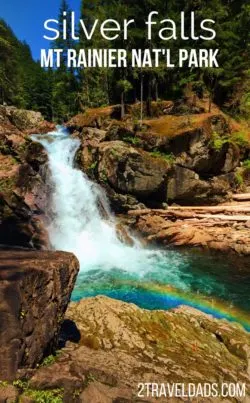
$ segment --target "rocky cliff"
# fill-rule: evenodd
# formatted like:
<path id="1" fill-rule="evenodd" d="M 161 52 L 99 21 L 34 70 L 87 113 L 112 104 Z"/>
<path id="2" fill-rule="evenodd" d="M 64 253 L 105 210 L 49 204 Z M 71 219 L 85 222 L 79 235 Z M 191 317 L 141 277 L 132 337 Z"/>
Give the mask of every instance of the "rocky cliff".
<path id="1" fill-rule="evenodd" d="M 48 247 L 48 243 L 47 234 L 45 228 L 46 219 L 45 215 L 46 205 L 48 201 L 48 189 L 45 180 L 45 174 L 47 167 L 47 156 L 41 145 L 32 143 L 28 134 L 33 133 L 46 132 L 53 129 L 54 125 L 44 121 L 40 113 L 31 111 L 19 110 L 13 107 L 5 107 L 1 106 L 0 109 L 0 244 L 16 245 L 28 247 L 43 248 Z"/>
<path id="2" fill-rule="evenodd" d="M 149 207 L 153 206 L 158 208 L 164 203 L 176 203 L 184 205 L 196 205 L 215 204 L 227 200 L 237 189 L 249 186 L 247 170 L 242 167 L 244 161 L 248 161 L 250 149 L 249 142 L 249 128 L 244 129 L 214 106 L 211 113 L 204 113 L 204 108 L 188 109 L 188 105 L 179 106 L 172 103 L 164 107 L 160 102 L 154 105 L 160 116 L 154 118 L 150 120 L 144 120 L 141 126 L 136 119 L 136 105 L 130 107 L 129 113 L 123 121 L 117 119 L 117 107 L 111 107 L 92 110 L 87 110 L 84 114 L 74 117 L 67 125 L 72 132 L 81 139 L 82 146 L 79 152 L 77 161 L 79 165 L 91 178 L 96 180 L 105 187 L 109 195 L 113 208 L 118 212 L 125 212 L 129 209 L 134 209 L 143 204 Z"/>
<path id="3" fill-rule="evenodd" d="M 74 286 L 79 267 L 77 259 L 71 254 L 62 252 L 0 250 L 0 258 L 0 353 L 1 357 L 0 366 L 0 377 L 2 381 L 16 379 L 18 372 L 28 368 L 33 368 L 47 355 L 54 351 L 57 344 L 58 333 Z"/>

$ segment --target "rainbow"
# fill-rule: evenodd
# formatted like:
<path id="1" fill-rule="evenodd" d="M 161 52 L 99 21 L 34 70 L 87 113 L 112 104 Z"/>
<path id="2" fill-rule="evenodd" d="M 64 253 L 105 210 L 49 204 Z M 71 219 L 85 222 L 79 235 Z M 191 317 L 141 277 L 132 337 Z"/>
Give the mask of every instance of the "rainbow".
<path id="1" fill-rule="evenodd" d="M 228 302 L 224 301 L 197 293 L 179 290 L 169 285 L 165 285 L 149 282 L 141 282 L 133 280 L 128 280 L 114 279 L 112 284 L 99 282 L 94 284 L 94 286 L 91 291 L 85 289 L 83 284 L 76 286 L 73 297 L 73 300 L 78 300 L 85 297 L 100 295 L 106 295 L 111 297 L 129 302 L 133 302 L 138 305 L 150 309 L 169 309 L 177 307 L 181 305 L 186 305 L 195 308 L 216 318 L 221 319 L 225 319 L 232 322 L 238 323 L 243 326 L 246 330 L 250 332 L 250 314 L 232 305 Z M 154 301 L 153 305 L 150 301 Z"/>

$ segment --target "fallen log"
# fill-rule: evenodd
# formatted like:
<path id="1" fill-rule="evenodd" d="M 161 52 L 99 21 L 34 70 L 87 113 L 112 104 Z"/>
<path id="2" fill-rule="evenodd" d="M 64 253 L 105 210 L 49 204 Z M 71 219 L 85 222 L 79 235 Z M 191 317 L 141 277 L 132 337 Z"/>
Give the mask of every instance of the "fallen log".
<path id="1" fill-rule="evenodd" d="M 250 193 L 246 193 L 244 194 L 235 194 L 232 196 L 233 200 L 238 201 L 250 201 Z"/>

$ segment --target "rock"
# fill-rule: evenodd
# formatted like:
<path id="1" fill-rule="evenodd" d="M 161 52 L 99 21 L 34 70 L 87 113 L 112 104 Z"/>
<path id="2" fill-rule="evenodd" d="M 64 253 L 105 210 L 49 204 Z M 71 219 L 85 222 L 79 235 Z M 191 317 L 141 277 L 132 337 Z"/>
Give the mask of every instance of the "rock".
<path id="1" fill-rule="evenodd" d="M 123 142 L 114 141 L 101 143 L 99 147 L 99 160 L 98 171 L 100 180 L 107 181 L 112 188 L 119 193 L 128 193 L 143 199 L 153 194 L 156 194 L 156 199 L 164 197 L 164 189 L 166 186 L 166 180 L 167 174 L 170 169 L 169 163 L 160 158 L 154 158 L 149 154 L 133 147 Z"/>
<path id="2" fill-rule="evenodd" d="M 237 189 L 237 181 L 234 173 L 230 173 L 223 175 L 215 176 L 208 180 L 201 179 L 199 175 L 192 170 L 175 165 L 167 183 L 167 198 L 169 202 L 173 202 L 173 201 L 182 205 L 203 205 L 220 203 L 228 199 L 232 191 Z"/>
<path id="3" fill-rule="evenodd" d="M 20 132 L 12 123 L 0 107 L 0 215 L 0 244 L 40 248 L 45 248 L 49 246 L 49 242 L 46 227 L 46 221 L 45 212 L 47 208 L 48 198 L 48 188 L 45 179 L 47 167 L 47 154 L 41 145 L 31 142 L 30 138 Z"/>
<path id="4" fill-rule="evenodd" d="M 39 143 L 33 142 L 31 142 L 27 148 L 26 155 L 26 160 L 29 165 L 35 170 L 33 171 L 39 172 L 40 167 L 48 162 L 48 156 L 46 151 L 43 146 Z"/>
<path id="5" fill-rule="evenodd" d="M 240 325 L 222 320 L 218 320 L 193 308 L 184 306 L 168 311 L 151 311 L 139 308 L 135 305 L 100 296 L 95 298 L 88 298 L 76 303 L 71 303 L 66 314 L 66 321 L 74 324 L 80 333 L 80 339 L 73 342 L 68 341 L 54 362 L 45 367 L 38 368 L 28 382 L 28 391 L 50 391 L 64 388 L 64 401 L 90 403 L 128 403 L 133 401 L 154 402 L 155 398 L 146 397 L 138 399 L 138 382 L 174 383 L 178 382 L 198 384 L 205 382 L 209 383 L 232 382 L 246 383 L 247 399 L 249 398 L 249 364 L 250 336 Z M 168 400 L 172 403 L 179 402 L 178 397 Z M 158 398 L 159 403 L 165 402 L 167 398 Z M 207 399 L 208 403 L 216 402 L 212 399 Z"/>
<path id="6" fill-rule="evenodd" d="M 217 150 L 213 145 L 213 136 L 215 132 L 218 137 L 224 138 L 226 137 L 230 138 L 230 130 L 224 116 L 220 114 L 216 115 L 203 114 L 195 116 L 188 115 L 186 116 L 166 116 L 158 119 L 146 120 L 145 123 L 147 126 L 146 130 L 135 133 L 136 137 L 139 141 L 138 145 L 148 151 L 157 150 L 167 153 L 171 153 L 175 155 L 177 164 L 188 169 L 193 170 L 204 178 L 231 172 L 239 165 L 240 159 L 240 152 L 239 147 L 231 142 L 226 142 Z"/>
<path id="7" fill-rule="evenodd" d="M 88 128 L 84 128 L 79 136 L 82 142 L 82 146 L 85 147 L 89 145 L 94 146 L 98 145 L 101 142 L 106 140 L 107 135 L 107 131 L 94 128 L 86 127 Z"/>
<path id="8" fill-rule="evenodd" d="M 127 245 L 132 246 L 134 245 L 134 241 L 126 229 L 121 223 L 117 223 L 116 226 L 116 234 L 119 240 L 123 243 Z"/>
<path id="9" fill-rule="evenodd" d="M 135 137 L 135 126 L 132 122 L 128 121 L 113 121 L 108 128 L 107 135 L 107 140 L 110 141 L 120 141 L 118 140 L 125 141 L 133 141 L 133 139 L 137 140 Z"/>
<path id="10" fill-rule="evenodd" d="M 88 402 L 95 403 L 113 403 L 113 401 L 112 394 L 113 396 L 112 390 L 108 387 L 104 385 L 97 382 L 93 382 L 84 390 L 80 396 L 80 402 L 83 403 L 90 403 Z"/>
<path id="11" fill-rule="evenodd" d="M 0 384 L 0 402 L 3 403 L 16 403 L 17 400 L 19 396 L 19 394 L 18 390 L 14 386 L 6 384 L 6 386 L 1 386 Z"/>
<path id="12" fill-rule="evenodd" d="M 73 365 L 69 364 L 65 359 L 48 366 L 46 366 L 38 369 L 35 374 L 31 379 L 29 383 L 29 387 L 33 389 L 43 390 L 46 389 L 59 389 L 61 388 L 69 390 L 75 390 L 81 388 L 85 380 L 85 376 L 78 374 L 74 374 L 74 370 Z"/>
<path id="13" fill-rule="evenodd" d="M 77 130 L 81 131 L 84 127 L 98 128 L 98 129 L 102 128 L 106 128 L 112 119 L 120 118 L 121 114 L 121 109 L 120 105 L 113 105 L 115 106 L 102 107 L 98 108 L 88 109 L 83 113 L 77 115 L 72 118 L 66 125 L 67 128 L 72 131 Z"/>
<path id="14" fill-rule="evenodd" d="M 130 211 L 129 214 L 135 220 L 129 220 L 128 225 L 131 230 L 136 231 L 149 243 L 153 243 L 157 242 L 164 245 L 185 246 L 196 246 L 223 253 L 230 253 L 234 255 L 241 255 L 248 259 L 250 252 L 250 237 L 248 225 L 249 209 L 243 210 L 238 206 L 222 206 L 213 207 L 209 206 L 199 207 L 175 207 L 169 206 L 167 210 L 146 210 Z M 125 218 L 122 223 L 126 225 Z M 248 265 L 247 259 L 246 264 Z"/>
<path id="15" fill-rule="evenodd" d="M 5 112 L 11 123 L 20 130 L 23 131 L 35 128 L 42 124 L 44 122 L 44 118 L 42 116 L 40 112 L 31 111 L 22 109 L 19 109 L 15 107 L 8 106 L 6 107 L 2 107 L 0 108 L 5 108 Z"/>
<path id="16" fill-rule="evenodd" d="M 174 168 L 173 173 L 170 177 L 168 181 L 167 188 L 167 198 L 170 202 L 173 201 L 180 203 L 190 204 L 197 203 L 201 199 L 206 199 L 207 193 L 209 189 L 209 185 L 206 181 L 200 180 L 199 175 L 193 171 L 176 165 Z"/>
<path id="17" fill-rule="evenodd" d="M 130 210 L 137 210 L 146 208 L 144 204 L 140 202 L 139 202 L 137 198 L 131 195 L 127 194 L 122 194 L 115 192 L 108 184 L 104 184 L 106 185 L 103 185 L 106 192 L 109 198 L 110 204 L 113 211 L 118 214 L 121 213 L 125 213 L 129 211 Z"/>
<path id="18" fill-rule="evenodd" d="M 0 315 L 1 319 L 0 340 L 0 353 L 2 358 L 0 364 L 0 380 L 11 380 L 15 379 L 18 369 L 33 367 L 42 360 L 45 354 L 52 352 L 56 345 L 58 333 L 75 281 L 79 268 L 76 258 L 71 254 L 64 252 L 52 252 L 1 250 L 0 273 L 1 280 L 0 291 Z"/>
<path id="19" fill-rule="evenodd" d="M 71 303 L 67 312 L 67 318 L 74 321 L 81 334 L 81 343 L 72 347 L 71 351 L 67 350 L 68 361 L 77 363 L 75 370 L 79 375 L 83 371 L 89 371 L 89 384 L 80 396 L 88 402 L 89 396 L 93 396 L 97 399 L 126 399 L 131 400 L 136 397 L 138 382 L 177 382 L 189 383 L 216 382 L 222 379 L 226 382 L 245 382 L 250 387 L 247 371 L 248 356 L 246 352 L 250 345 L 250 335 L 236 324 L 218 320 L 195 309 L 187 307 L 181 307 L 172 311 L 150 311 L 141 309 L 134 305 L 100 296 L 83 300 L 78 303 Z M 114 383 L 111 377 L 116 378 Z"/>

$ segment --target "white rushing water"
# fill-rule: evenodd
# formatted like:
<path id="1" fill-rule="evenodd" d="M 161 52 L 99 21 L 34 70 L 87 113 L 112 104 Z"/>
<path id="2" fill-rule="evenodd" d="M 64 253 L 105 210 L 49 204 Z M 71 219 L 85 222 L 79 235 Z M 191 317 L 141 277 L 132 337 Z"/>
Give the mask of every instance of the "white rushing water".
<path id="1" fill-rule="evenodd" d="M 217 280 L 209 275 L 205 261 L 199 259 L 198 266 L 195 262 L 195 258 L 175 250 L 162 251 L 143 248 L 136 239 L 133 247 L 128 246 L 120 241 L 116 233 L 116 222 L 109 209 L 109 205 L 104 191 L 100 186 L 93 182 L 80 170 L 75 167 L 74 161 L 76 153 L 80 145 L 79 139 L 73 137 L 64 129 L 59 127 L 57 131 L 42 135 L 34 135 L 33 139 L 39 142 L 46 148 L 49 159 L 49 171 L 47 180 L 51 186 L 50 222 L 48 229 L 52 249 L 73 252 L 79 260 L 81 271 L 76 287 L 81 288 L 83 284 L 87 284 L 88 289 L 103 280 L 116 289 L 117 279 L 123 281 L 134 279 L 140 282 L 149 281 L 158 284 L 167 284 L 183 291 L 188 291 L 194 288 L 195 292 L 200 289 L 205 290 L 207 294 L 218 288 L 222 289 Z M 107 213 L 104 218 L 101 213 L 100 204 Z M 202 276 L 197 276 L 197 270 L 201 271 Z"/>
<path id="2" fill-rule="evenodd" d="M 152 270 L 156 259 L 160 258 L 160 252 L 142 249 L 137 241 L 134 247 L 130 247 L 121 242 L 116 235 L 115 221 L 109 210 L 109 206 L 104 192 L 98 185 L 94 183 L 81 171 L 74 167 L 74 157 L 80 145 L 80 140 L 71 137 L 65 129 L 58 127 L 58 131 L 43 135 L 32 137 L 45 147 L 48 153 L 52 188 L 52 220 L 48 229 L 51 244 L 54 249 L 73 252 L 78 257 L 83 271 L 99 268 L 106 269 L 119 269 L 136 272 Z M 104 219 L 99 211 L 100 201 L 108 214 L 108 218 Z"/>

